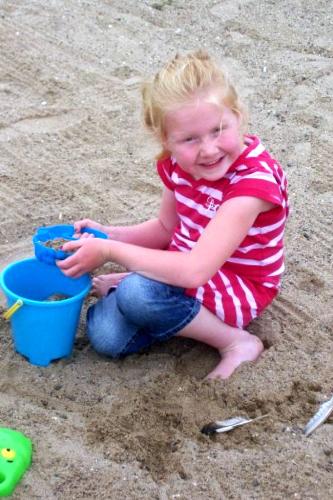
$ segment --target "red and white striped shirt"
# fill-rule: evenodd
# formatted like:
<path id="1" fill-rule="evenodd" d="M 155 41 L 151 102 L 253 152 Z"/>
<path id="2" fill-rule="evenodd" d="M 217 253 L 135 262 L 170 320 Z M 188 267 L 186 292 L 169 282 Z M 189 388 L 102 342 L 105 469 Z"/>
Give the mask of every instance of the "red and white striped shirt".
<path id="1" fill-rule="evenodd" d="M 271 157 L 257 137 L 249 135 L 245 137 L 246 149 L 230 167 L 224 177 L 214 182 L 201 179 L 197 180 L 187 173 L 170 157 L 157 162 L 157 170 L 165 186 L 174 192 L 179 220 L 168 249 L 172 251 L 188 252 L 193 248 L 207 225 L 221 204 L 234 197 L 241 196 L 253 196 L 275 204 L 274 208 L 258 216 L 245 238 L 237 249 L 206 284 L 196 289 L 187 289 L 186 294 L 195 297 L 227 324 L 242 328 L 259 315 L 278 293 L 281 275 L 284 269 L 284 259 L 283 238 L 288 209 L 287 182 L 284 172 L 278 162 Z"/>

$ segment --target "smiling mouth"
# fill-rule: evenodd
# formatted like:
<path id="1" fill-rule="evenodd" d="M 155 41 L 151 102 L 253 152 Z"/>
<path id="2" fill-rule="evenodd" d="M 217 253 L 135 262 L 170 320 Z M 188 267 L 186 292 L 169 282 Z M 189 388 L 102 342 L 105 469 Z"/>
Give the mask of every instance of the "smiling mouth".
<path id="1" fill-rule="evenodd" d="M 220 164 L 220 163 L 223 159 L 223 157 L 221 157 L 216 160 L 216 161 L 208 163 L 202 164 L 200 164 L 201 167 L 206 168 L 208 169 L 213 168 Z"/>

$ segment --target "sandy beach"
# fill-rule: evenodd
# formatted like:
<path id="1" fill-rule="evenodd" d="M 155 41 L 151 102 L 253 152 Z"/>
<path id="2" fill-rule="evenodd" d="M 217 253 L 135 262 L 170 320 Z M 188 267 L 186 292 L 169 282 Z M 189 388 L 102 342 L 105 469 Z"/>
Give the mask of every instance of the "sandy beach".
<path id="1" fill-rule="evenodd" d="M 85 336 L 85 312 L 91 296 L 84 305 L 72 356 L 44 368 L 33 365 L 13 349 L 10 324 L 0 318 L 0 426 L 18 429 L 33 441 L 33 464 L 14 492 L 13 499 L 154 499 L 158 500 L 285 499 L 328 500 L 333 497 L 333 416 L 308 437 L 303 434 L 304 426 L 333 390 L 332 203 L 333 199 L 332 140 L 332 35 L 331 2 L 294 0 L 201 0 L 121 0 L 1 0 L 0 11 L 0 271 L 13 261 L 33 255 L 32 236 L 38 226 L 67 223 L 86 217 L 105 223 L 128 224 L 142 221 L 157 214 L 162 185 L 155 171 L 154 158 L 158 148 L 141 126 L 140 83 L 173 55 L 204 48 L 225 65 L 250 110 L 249 132 L 257 134 L 287 172 L 292 210 L 286 233 L 286 268 L 281 295 L 248 329 L 262 339 L 266 349 L 258 364 L 245 364 L 227 381 L 206 382 L 204 378 L 218 360 L 217 352 L 203 344 L 177 339 L 120 361 L 102 358 L 91 349 Z M 239 416 L 252 418 L 266 413 L 268 417 L 225 434 L 208 437 L 199 432 L 207 422 Z M 0 293 L 0 308 L 6 308 L 5 295 Z M 105 269 L 118 269 L 110 263 Z"/>

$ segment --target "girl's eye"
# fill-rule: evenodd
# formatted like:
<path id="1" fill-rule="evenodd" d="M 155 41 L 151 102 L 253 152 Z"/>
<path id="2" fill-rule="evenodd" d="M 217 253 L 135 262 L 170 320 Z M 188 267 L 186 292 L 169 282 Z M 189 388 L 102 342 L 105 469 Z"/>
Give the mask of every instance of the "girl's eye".
<path id="1" fill-rule="evenodd" d="M 222 127 L 217 127 L 213 129 L 212 128 L 211 135 L 214 138 L 220 137 L 219 136 L 222 132 Z"/>
<path id="2" fill-rule="evenodd" d="M 185 138 L 184 142 L 187 143 L 193 142 L 195 139 L 195 138 L 190 136 L 190 137 Z"/>

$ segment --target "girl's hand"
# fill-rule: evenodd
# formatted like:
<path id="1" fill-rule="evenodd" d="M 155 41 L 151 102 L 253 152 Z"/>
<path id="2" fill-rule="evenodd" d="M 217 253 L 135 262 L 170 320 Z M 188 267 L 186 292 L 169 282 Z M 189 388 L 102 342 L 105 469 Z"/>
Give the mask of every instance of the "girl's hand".
<path id="1" fill-rule="evenodd" d="M 84 232 L 84 228 L 88 228 L 95 229 L 102 232 L 107 233 L 108 233 L 107 229 L 109 229 L 107 227 L 101 224 L 90 219 L 83 219 L 78 221 L 74 222 L 74 236 L 79 238 L 83 236 L 85 237 L 89 236 L 90 237 L 93 235 Z"/>
<path id="2" fill-rule="evenodd" d="M 77 278 L 88 272 L 89 272 L 102 265 L 108 260 L 108 240 L 104 240 L 99 238 L 83 238 L 76 241 L 71 241 L 63 245 L 62 249 L 66 252 L 74 252 L 74 254 L 63 260 L 58 260 L 57 265 L 66 276 Z"/>

